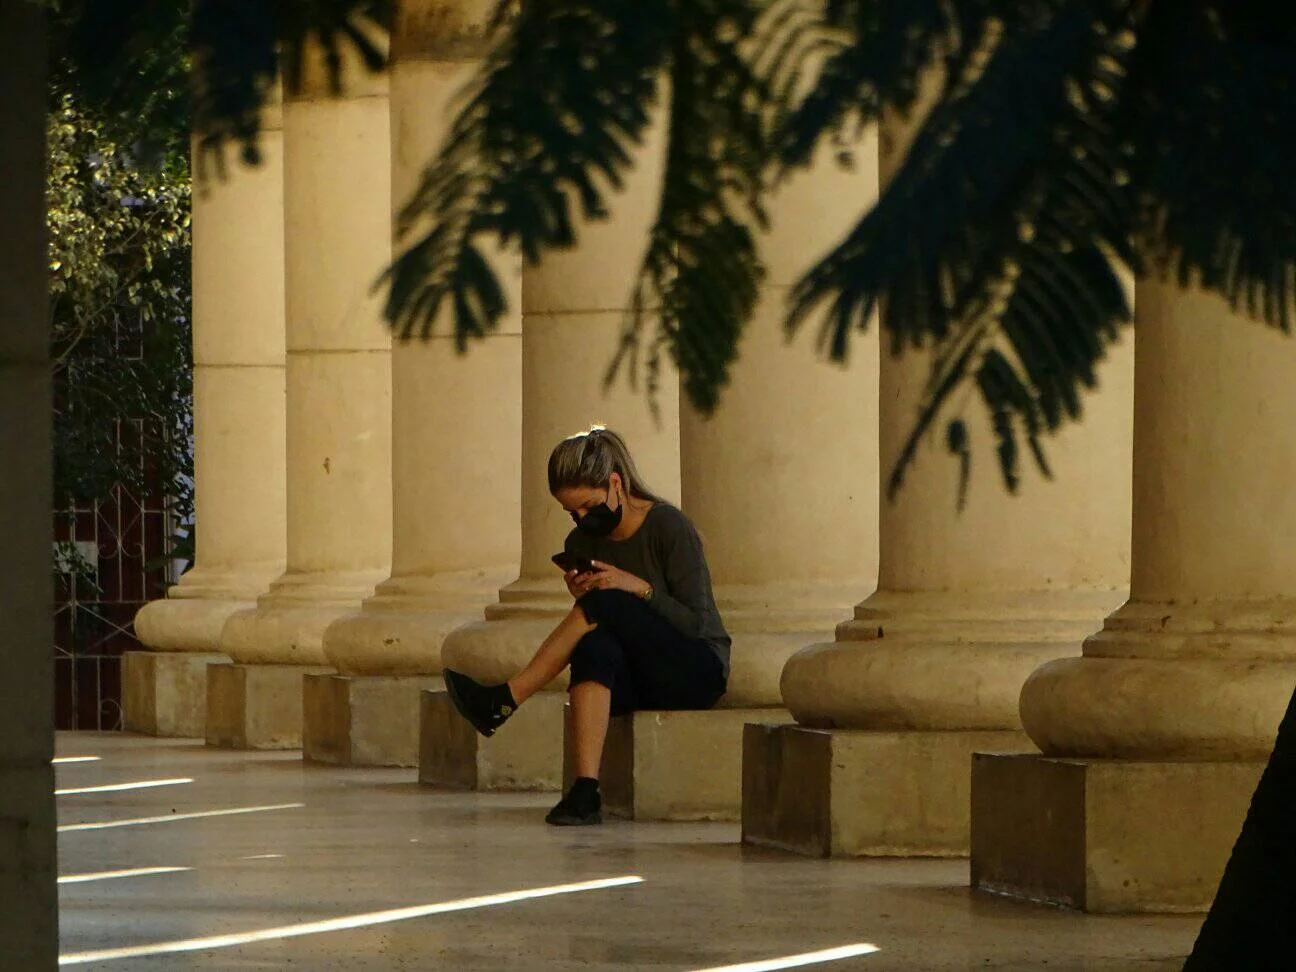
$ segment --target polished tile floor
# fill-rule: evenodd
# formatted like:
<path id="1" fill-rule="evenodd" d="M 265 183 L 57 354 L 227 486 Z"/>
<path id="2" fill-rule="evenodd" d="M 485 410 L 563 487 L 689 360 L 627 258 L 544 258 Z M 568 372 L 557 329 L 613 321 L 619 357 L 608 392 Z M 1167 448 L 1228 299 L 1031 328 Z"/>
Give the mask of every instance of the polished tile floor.
<path id="1" fill-rule="evenodd" d="M 196 741 L 163 741 L 123 735 L 67 734 L 59 736 L 60 757 L 100 757 L 58 765 L 63 964 L 91 969 L 140 970 L 548 970 L 783 968 L 767 960 L 826 951 L 811 968 L 827 972 L 913 970 L 1177 970 L 1200 924 L 1192 918 L 1100 918 L 1040 909 L 969 893 L 966 861 L 815 861 L 740 846 L 737 826 L 610 823 L 601 828 L 556 831 L 541 822 L 552 796 L 439 793 L 419 787 L 409 770 L 342 770 L 302 764 L 297 753 L 235 753 L 206 749 Z M 94 790 L 133 782 L 156 784 L 134 789 Z"/>

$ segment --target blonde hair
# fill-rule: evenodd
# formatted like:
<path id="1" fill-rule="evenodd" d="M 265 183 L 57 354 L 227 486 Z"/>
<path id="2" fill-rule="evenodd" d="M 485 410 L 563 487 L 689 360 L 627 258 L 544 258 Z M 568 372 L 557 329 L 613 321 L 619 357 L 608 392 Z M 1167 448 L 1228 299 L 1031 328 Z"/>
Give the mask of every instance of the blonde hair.
<path id="1" fill-rule="evenodd" d="M 630 496 L 655 503 L 663 501 L 649 489 L 639 472 L 624 440 L 616 433 L 599 425 L 563 440 L 553 449 L 548 462 L 548 482 L 551 495 L 565 488 L 599 488 L 607 486 L 613 473 L 619 474 Z"/>

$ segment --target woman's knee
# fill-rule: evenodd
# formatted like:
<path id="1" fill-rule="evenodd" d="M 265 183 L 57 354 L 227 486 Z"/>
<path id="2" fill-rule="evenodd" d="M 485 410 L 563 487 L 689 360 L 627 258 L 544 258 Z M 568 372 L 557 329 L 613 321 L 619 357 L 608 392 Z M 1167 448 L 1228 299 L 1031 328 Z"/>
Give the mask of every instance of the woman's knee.
<path id="1" fill-rule="evenodd" d="M 586 592 L 575 604 L 581 611 L 589 623 L 606 625 L 629 608 L 642 604 L 640 599 L 625 591 L 613 589 L 597 589 Z"/>
<path id="2" fill-rule="evenodd" d="M 570 662 L 570 685 L 574 686 L 584 682 L 596 682 L 610 688 L 614 684 L 617 673 L 624 663 L 619 644 L 605 633 L 596 629 L 580 639 L 574 647 Z"/>

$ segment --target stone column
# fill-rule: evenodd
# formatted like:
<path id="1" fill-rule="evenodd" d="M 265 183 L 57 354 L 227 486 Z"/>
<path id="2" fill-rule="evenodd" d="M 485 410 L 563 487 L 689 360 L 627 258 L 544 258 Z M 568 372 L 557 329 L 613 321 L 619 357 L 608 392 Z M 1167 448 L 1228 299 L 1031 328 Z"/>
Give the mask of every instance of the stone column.
<path id="1" fill-rule="evenodd" d="M 781 706 L 780 677 L 785 661 L 804 645 L 828 638 L 860 597 L 876 587 L 878 563 L 878 331 L 856 337 L 846 366 L 824 363 L 815 346 L 817 322 L 809 322 L 791 346 L 784 336 L 788 292 L 815 256 L 834 246 L 877 192 L 877 145 L 872 136 L 860 147 L 858 165 L 851 170 L 822 163 L 784 187 L 771 205 L 771 230 L 761 246 L 769 273 L 760 304 L 743 338 L 739 357 L 718 411 L 708 419 L 686 403 L 681 409 L 682 503 L 704 538 L 718 604 L 734 642 L 729 690 L 722 706 Z"/>
<path id="2" fill-rule="evenodd" d="M 0 89 L 6 97 L 0 121 L 0 216 L 6 231 L 0 235 L 0 468 L 0 535 L 5 538 L 4 556 L 0 558 L 0 614 L 5 620 L 0 642 L 6 674 L 0 685 L 0 901 L 0 936 L 7 966 L 41 972 L 57 968 L 58 943 L 53 748 L 51 414 L 45 216 L 46 47 L 43 14 L 38 6 L 15 0 L 0 0 Z"/>
<path id="3" fill-rule="evenodd" d="M 517 574 L 519 551 L 519 494 L 521 419 L 521 271 L 519 258 L 501 256 L 495 267 L 510 291 L 511 312 L 496 334 L 473 343 L 467 354 L 458 354 L 449 314 L 431 340 L 402 343 L 393 348 L 393 571 L 359 612 L 332 625 L 324 635 L 325 655 L 340 674 L 307 676 L 303 746 L 307 758 L 351 764 L 417 765 L 419 690 L 440 687 L 441 646 L 446 634 L 479 617 L 501 587 Z M 435 156 L 453 118 L 454 102 L 481 62 L 484 26 L 492 4 L 473 0 L 448 5 L 441 0 L 406 1 L 400 8 L 391 73 L 393 205 L 398 212 L 415 189 L 427 161 Z"/>
<path id="4" fill-rule="evenodd" d="M 601 423 L 623 433 L 649 486 L 668 499 L 678 499 L 680 487 L 679 406 L 673 372 L 662 376 L 655 420 L 642 388 L 630 388 L 623 380 L 605 391 L 603 379 L 619 345 L 627 306 L 658 202 L 664 130 L 654 128 L 622 192 L 610 198 L 611 219 L 582 227 L 575 248 L 546 254 L 543 264 L 523 270 L 522 336 L 521 571 L 518 579 L 500 591 L 498 602 L 486 608 L 485 619 L 460 629 L 446 639 L 442 653 L 444 665 L 484 680 L 501 681 L 523 666 L 572 602 L 549 556 L 560 550 L 572 522 L 547 490 L 547 458 L 562 437 Z M 564 693 L 556 691 L 535 696 L 495 736 L 483 741 L 451 711 L 444 696 L 424 695 L 420 779 L 485 788 L 558 788 L 561 780 Z"/>
<path id="5" fill-rule="evenodd" d="M 1289 420 L 1296 402 L 1296 342 L 1236 314 L 1219 297 L 1140 280 L 1138 296 L 1132 596 L 1084 646 L 1083 655 L 1042 665 L 1028 680 L 1021 695 L 1022 722 L 1044 755 L 1024 760 L 979 758 L 974 772 L 973 877 L 979 886 L 1095 911 L 1194 911 L 1208 908 L 1296 680 L 1296 509 L 1290 501 L 1296 451 Z"/>
<path id="6" fill-rule="evenodd" d="M 387 77 L 368 75 L 357 60 L 344 65 L 345 91 L 340 97 L 329 93 L 322 54 L 314 52 L 307 62 L 302 92 L 287 98 L 284 109 L 284 167 L 287 352 L 287 568 L 253 610 L 233 614 L 222 631 L 221 646 L 235 663 L 209 668 L 208 743 L 243 748 L 300 746 L 302 674 L 329 669 L 322 636 L 329 624 L 356 609 L 391 569 L 391 341 L 372 285 L 390 259 L 390 163 Z"/>
<path id="7" fill-rule="evenodd" d="M 729 689 L 717 712 L 644 713 L 614 722 L 603 760 L 605 809 L 637 820 L 739 819 L 743 728 L 745 721 L 788 722 L 780 691 L 780 675 L 787 659 L 806 644 L 826 640 L 858 599 L 876 587 L 878 542 L 878 331 L 856 337 L 847 366 L 824 363 L 816 348 L 815 321 L 790 346 L 784 334 L 788 290 L 807 268 L 811 255 L 827 251 L 850 227 L 861 207 L 877 194 L 877 143 L 871 138 L 860 148 L 861 163 L 850 171 L 831 163 L 818 165 L 783 187 L 771 205 L 771 230 L 760 243 L 769 276 L 719 408 L 709 417 L 682 403 L 680 430 L 683 506 L 702 535 L 719 607 L 733 641 Z"/>
<path id="8" fill-rule="evenodd" d="M 251 608 L 285 566 L 285 341 L 283 165 L 282 110 L 276 102 L 262 119 L 260 165 L 249 168 L 228 152 L 223 170 L 194 150 L 193 193 L 194 415 L 196 564 L 164 598 L 146 605 L 135 618 L 136 635 L 150 651 L 130 652 L 123 659 L 124 718 L 126 730 L 166 736 L 204 736 L 206 724 L 206 674 L 209 663 L 230 661 L 219 649 L 221 629 L 232 614 Z"/>
<path id="9" fill-rule="evenodd" d="M 744 839 L 817 855 L 967 855 L 969 762 L 978 749 L 1032 750 L 1017 714 L 1018 691 L 1033 669 L 1046 660 L 1075 653 L 1082 640 L 1124 596 L 1129 560 L 1132 347 L 1116 348 L 1102 368 L 1102 388 L 1085 399 L 1085 419 L 1047 442 L 1054 480 L 1025 469 L 1019 495 L 1008 494 L 999 476 L 992 427 L 974 403 L 967 407 L 976 465 L 962 512 L 958 508 L 958 470 L 934 434 L 919 452 L 896 499 L 881 504 L 879 589 L 837 630 L 836 641 L 808 648 L 791 657 L 782 674 L 783 698 L 799 727 L 748 726 L 744 754 Z M 881 469 L 885 482 L 914 422 L 928 374 L 928 355 L 911 350 L 899 358 L 884 354 L 881 363 Z"/>

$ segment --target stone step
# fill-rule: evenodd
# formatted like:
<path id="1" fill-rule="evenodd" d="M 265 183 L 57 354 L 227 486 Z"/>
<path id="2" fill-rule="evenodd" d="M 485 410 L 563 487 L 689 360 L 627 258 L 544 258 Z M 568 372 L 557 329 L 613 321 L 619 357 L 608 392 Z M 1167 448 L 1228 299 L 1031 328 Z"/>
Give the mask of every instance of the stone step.
<path id="1" fill-rule="evenodd" d="M 420 699 L 422 690 L 443 690 L 443 679 L 438 676 L 361 676 L 322 673 L 304 675 L 302 682 L 303 729 L 302 733 L 303 757 L 309 761 L 346 766 L 381 766 L 414 767 L 419 765 Z"/>
<path id="2" fill-rule="evenodd" d="M 207 671 L 210 664 L 230 663 L 229 657 L 221 653 L 130 651 L 122 655 L 123 728 L 127 731 L 162 737 L 203 738 L 206 732 L 207 716 Z"/>
<path id="3" fill-rule="evenodd" d="M 1208 911 L 1265 764 L 1261 762 L 1167 762 L 1077 759 L 980 753 L 972 763 L 971 879 L 974 887 L 997 894 L 1096 913 L 1194 913 Z"/>
<path id="4" fill-rule="evenodd" d="M 737 821 L 740 817 L 742 801 L 742 758 L 744 725 L 757 720 L 774 724 L 791 721 L 790 715 L 782 708 L 724 708 L 701 711 L 642 711 L 611 719 L 601 770 L 604 811 L 613 816 L 642 821 Z M 575 778 L 570 721 L 566 719 L 565 783 Z"/>
<path id="5" fill-rule="evenodd" d="M 562 783 L 563 712 L 566 701 L 565 693 L 544 691 L 530 697 L 492 737 L 483 737 L 457 713 L 445 690 L 420 692 L 419 783 L 431 786 L 488 791 L 557 791 Z"/>
<path id="6" fill-rule="evenodd" d="M 268 750 L 299 749 L 302 744 L 302 678 L 308 674 L 333 673 L 328 667 L 292 665 L 256 665 L 229 663 L 209 665 L 207 681 L 207 714 L 206 741 L 208 746 L 242 750 Z"/>
<path id="7" fill-rule="evenodd" d="M 824 730 L 792 725 L 779 726 L 747 725 L 744 736 L 742 822 L 743 842 L 819 857 L 960 857 L 969 855 L 970 782 L 972 754 L 983 751 L 1032 752 L 1036 749 L 1021 731 L 912 731 Z"/>

